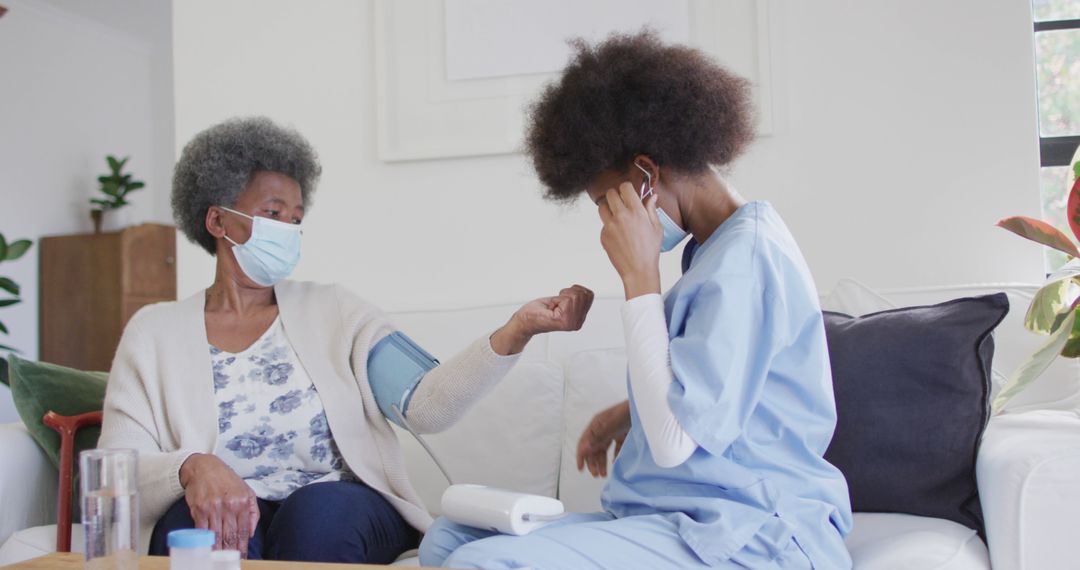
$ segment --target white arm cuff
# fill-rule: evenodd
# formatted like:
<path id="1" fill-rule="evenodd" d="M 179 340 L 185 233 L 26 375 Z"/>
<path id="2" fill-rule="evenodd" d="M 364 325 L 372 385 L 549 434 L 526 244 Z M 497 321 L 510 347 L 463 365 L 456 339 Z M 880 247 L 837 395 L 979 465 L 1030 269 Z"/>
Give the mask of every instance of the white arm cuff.
<path id="1" fill-rule="evenodd" d="M 697 445 L 678 422 L 671 409 L 667 396 L 674 378 L 669 356 L 669 338 L 662 297 L 657 293 L 632 298 L 623 305 L 622 312 L 631 386 L 634 394 L 634 403 L 654 460 L 658 466 L 665 468 L 675 467 L 686 461 L 696 449 Z"/>

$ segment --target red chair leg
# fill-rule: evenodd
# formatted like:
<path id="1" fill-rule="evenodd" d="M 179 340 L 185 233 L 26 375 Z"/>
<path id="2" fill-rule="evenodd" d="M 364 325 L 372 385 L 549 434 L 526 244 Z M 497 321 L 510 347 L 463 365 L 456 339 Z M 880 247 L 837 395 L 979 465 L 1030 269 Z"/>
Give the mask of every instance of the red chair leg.
<path id="1" fill-rule="evenodd" d="M 72 489 L 73 481 L 75 436 L 78 430 L 84 427 L 102 424 L 102 411 L 91 412 L 73 416 L 63 416 L 49 410 L 43 417 L 43 423 L 59 433 L 61 440 L 59 459 L 59 478 L 57 502 L 57 539 L 56 548 L 58 552 L 70 552 L 72 517 Z"/>

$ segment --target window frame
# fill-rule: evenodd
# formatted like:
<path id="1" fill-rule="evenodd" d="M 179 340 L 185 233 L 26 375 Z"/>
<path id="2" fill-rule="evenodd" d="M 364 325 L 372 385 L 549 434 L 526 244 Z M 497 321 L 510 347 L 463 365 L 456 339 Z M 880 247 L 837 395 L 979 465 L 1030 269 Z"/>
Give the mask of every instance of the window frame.
<path id="1" fill-rule="evenodd" d="M 1045 137 L 1041 135 L 1041 123 L 1040 126 L 1040 167 L 1049 167 L 1070 166 L 1070 161 L 1080 143 L 1080 134 L 1076 135 Z M 1034 32 L 1033 38 L 1041 32 L 1080 29 L 1080 19 L 1035 21 L 1033 26 Z M 1037 91 L 1040 86 L 1036 85 Z M 1042 109 L 1037 109 L 1041 113 Z"/>

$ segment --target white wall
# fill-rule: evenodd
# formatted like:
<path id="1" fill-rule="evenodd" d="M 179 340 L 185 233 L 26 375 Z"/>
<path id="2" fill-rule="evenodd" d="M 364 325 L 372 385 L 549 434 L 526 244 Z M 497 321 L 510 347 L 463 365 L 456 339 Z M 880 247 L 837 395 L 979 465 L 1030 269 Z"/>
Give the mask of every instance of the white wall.
<path id="1" fill-rule="evenodd" d="M 147 188 L 132 195 L 132 206 L 125 216 L 130 223 L 170 219 L 163 189 L 171 177 L 172 134 L 171 81 L 169 43 L 159 47 L 45 3 L 20 0 L 4 0 L 10 10 L 0 21 L 0 230 L 8 239 L 31 238 L 36 245 L 18 262 L 0 264 L 0 275 L 9 276 L 22 285 L 24 303 L 0 311 L 0 318 L 11 330 L 11 337 L 0 336 L 0 343 L 17 347 L 26 358 L 38 357 L 38 242 L 42 236 L 91 231 L 88 200 L 97 190 L 96 176 L 106 172 L 105 154 L 131 155 L 129 170 L 147 182 Z M 15 418 L 6 387 L 0 394 L 0 423 Z M 165 34 L 171 31 L 167 17 L 161 25 Z M 155 93 L 165 94 L 165 102 L 155 101 Z M 165 137 L 157 136 L 157 129 L 164 129 Z"/>
<path id="2" fill-rule="evenodd" d="M 1027 0 L 932 2 L 928 0 L 814 1 L 772 0 L 776 129 L 735 166 L 736 185 L 749 197 L 772 200 L 791 225 L 822 288 L 847 275 L 881 287 L 995 280 L 1041 280 L 1041 252 L 992 225 L 1005 214 L 1039 215 L 1034 79 L 1030 16 Z M 442 307 L 515 300 L 548 294 L 573 281 L 608 295 L 622 291 L 598 244 L 599 222 L 586 202 L 569 209 L 546 204 L 523 156 L 507 156 L 391 164 L 376 159 L 372 3 L 340 0 L 305 3 L 257 0 L 187 0 L 174 5 L 174 35 L 177 150 L 197 131 L 232 115 L 266 114 L 305 133 L 321 153 L 325 176 L 305 225 L 305 250 L 297 278 L 341 282 L 387 309 Z M 212 281 L 213 259 L 186 243 L 180 248 L 180 294 L 188 295 Z M 677 274 L 675 255 L 665 261 L 665 280 L 669 286 Z"/>
<path id="3" fill-rule="evenodd" d="M 848 275 L 880 287 L 1014 280 L 1038 283 L 1045 276 L 1041 248 L 993 226 L 1002 216 L 1020 214 L 1040 217 L 1037 118 L 1030 1 L 1024 0 L 979 1 L 877 0 L 857 2 L 776 0 L 774 46 L 781 123 L 776 136 L 764 138 L 737 167 L 738 180 L 748 193 L 767 197 L 777 205 L 801 243 L 820 288 Z"/>

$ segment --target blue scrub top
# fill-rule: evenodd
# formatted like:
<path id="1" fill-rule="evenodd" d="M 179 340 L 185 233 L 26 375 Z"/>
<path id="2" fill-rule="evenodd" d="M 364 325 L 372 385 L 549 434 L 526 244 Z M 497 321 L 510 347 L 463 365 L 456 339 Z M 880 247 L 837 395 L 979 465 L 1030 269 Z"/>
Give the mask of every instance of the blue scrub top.
<path id="1" fill-rule="evenodd" d="M 672 469 L 655 465 L 630 392 L 632 425 L 603 494 L 604 509 L 619 517 L 660 513 L 674 519 L 684 541 L 708 564 L 727 560 L 756 535 L 767 535 L 780 547 L 793 537 L 817 568 L 850 568 L 851 562 L 843 540 L 853 524 L 847 486 L 841 472 L 823 458 L 837 421 L 823 320 L 810 272 L 792 235 L 770 203 L 753 201 L 741 207 L 694 251 L 684 275 L 665 296 L 671 362 L 675 380 L 667 397 L 678 422 L 699 447 L 687 461 Z"/>

